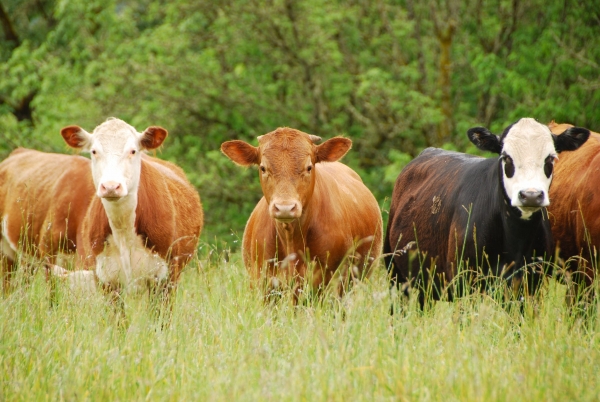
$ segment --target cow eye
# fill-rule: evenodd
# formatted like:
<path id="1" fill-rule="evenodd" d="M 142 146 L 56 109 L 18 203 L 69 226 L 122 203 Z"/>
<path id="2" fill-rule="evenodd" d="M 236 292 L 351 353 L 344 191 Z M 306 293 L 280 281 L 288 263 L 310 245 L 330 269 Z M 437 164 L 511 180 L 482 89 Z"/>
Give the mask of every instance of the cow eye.
<path id="1" fill-rule="evenodd" d="M 266 173 L 266 169 L 265 167 L 261 165 L 260 168 L 260 169 L 262 173 Z"/>
<path id="2" fill-rule="evenodd" d="M 136 150 L 131 150 L 130 153 L 131 155 L 135 155 L 136 154 Z"/>
<path id="3" fill-rule="evenodd" d="M 553 172 L 553 169 L 555 158 L 553 155 L 549 155 L 545 160 L 544 167 L 544 171 L 547 178 L 550 178 Z"/>
<path id="4" fill-rule="evenodd" d="M 515 171 L 515 167 L 513 161 L 511 157 L 507 155 L 503 155 L 502 160 L 503 158 L 504 164 L 504 171 L 507 178 L 512 178 L 514 175 Z"/>
<path id="5" fill-rule="evenodd" d="M 91 150 L 91 154 L 94 155 L 96 155 L 97 151 L 95 150 Z"/>
<path id="6" fill-rule="evenodd" d="M 312 165 L 309 165 L 307 168 L 307 172 L 311 172 L 312 170 Z"/>

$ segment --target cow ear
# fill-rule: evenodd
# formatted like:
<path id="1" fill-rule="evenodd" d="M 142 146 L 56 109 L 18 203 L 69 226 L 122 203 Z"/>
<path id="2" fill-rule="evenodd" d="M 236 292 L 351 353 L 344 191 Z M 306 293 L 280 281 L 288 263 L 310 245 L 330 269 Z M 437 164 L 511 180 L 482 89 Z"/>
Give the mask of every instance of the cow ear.
<path id="1" fill-rule="evenodd" d="M 342 158 L 350 149 L 352 145 L 352 141 L 350 139 L 341 137 L 334 137 L 317 146 L 316 147 L 316 162 L 333 162 L 338 160 Z"/>
<path id="2" fill-rule="evenodd" d="M 559 153 L 563 151 L 572 151 L 577 149 L 587 141 L 591 132 L 587 129 L 578 127 L 570 127 L 561 134 L 559 135 L 552 135 L 554 140 L 555 149 Z"/>
<path id="3" fill-rule="evenodd" d="M 90 141 L 91 134 L 87 133 L 85 130 L 78 126 L 73 125 L 65 127 L 61 130 L 61 134 L 64 140 L 70 147 L 79 149 L 86 150 L 89 145 Z"/>
<path id="4" fill-rule="evenodd" d="M 161 127 L 155 126 L 149 126 L 143 133 L 140 142 L 141 146 L 145 149 L 150 150 L 155 149 L 161 146 L 168 134 L 167 130 Z"/>
<path id="5" fill-rule="evenodd" d="M 259 164 L 259 149 L 243 141 L 239 140 L 225 141 L 221 146 L 221 151 L 229 158 L 234 162 L 239 165 L 244 166 L 250 166 L 255 164 Z"/>
<path id="6" fill-rule="evenodd" d="M 500 154 L 502 150 L 502 145 L 499 137 L 490 132 L 489 130 L 483 127 L 475 127 L 470 129 L 469 129 L 467 133 L 470 140 L 478 149 L 495 153 Z"/>

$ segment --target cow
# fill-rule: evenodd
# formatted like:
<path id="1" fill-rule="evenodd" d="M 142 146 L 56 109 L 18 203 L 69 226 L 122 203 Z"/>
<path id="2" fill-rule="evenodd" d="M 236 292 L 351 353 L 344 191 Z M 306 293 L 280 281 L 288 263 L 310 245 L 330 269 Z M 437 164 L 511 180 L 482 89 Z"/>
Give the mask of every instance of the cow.
<path id="1" fill-rule="evenodd" d="M 322 138 L 291 128 L 284 127 L 258 137 L 257 147 L 240 140 L 223 142 L 221 151 L 234 162 L 242 166 L 257 165 L 263 196 L 255 207 L 244 229 L 242 249 L 244 263 L 254 283 L 264 280 L 265 291 L 276 290 L 283 286 L 295 282 L 291 287 L 295 302 L 306 284 L 311 292 L 319 293 L 330 284 L 335 274 L 337 293 L 341 295 L 350 279 L 366 277 L 371 271 L 371 266 L 377 261 L 381 251 L 383 225 L 380 211 L 377 201 L 356 172 L 347 166 L 337 161 L 345 155 L 352 146 L 351 140 L 343 137 L 334 137 L 318 145 Z"/>
<path id="2" fill-rule="evenodd" d="M 3 278 L 3 289 L 7 293 L 11 283 L 10 279 L 15 270 L 15 263 L 20 248 L 27 254 L 44 260 L 50 264 L 55 264 L 60 254 L 74 253 L 79 245 L 83 242 L 81 229 L 84 218 L 95 192 L 90 167 L 90 160 L 81 156 L 46 153 L 18 147 L 0 165 L 0 265 Z"/>
<path id="3" fill-rule="evenodd" d="M 392 286 L 402 287 L 407 294 L 408 284 L 414 283 L 419 295 L 419 303 L 422 308 L 425 302 L 425 289 L 430 290 L 434 301 L 445 295 L 451 300 L 462 291 L 458 278 L 453 282 L 459 271 L 477 271 L 485 276 L 506 277 L 509 287 L 530 293 L 536 292 L 544 268 L 537 262 L 552 255 L 552 240 L 546 207 L 550 201 L 548 193 L 558 152 L 576 150 L 588 139 L 589 131 L 582 128 L 571 128 L 556 136 L 544 125 L 531 118 L 522 118 L 505 129 L 500 138 L 481 126 L 468 130 L 468 137 L 479 149 L 499 154 L 499 158 L 486 158 L 428 147 L 404 168 L 397 178 L 392 197 L 384 247 L 385 261 L 389 271 Z M 418 254 L 410 250 L 417 248 Z"/>
<path id="4" fill-rule="evenodd" d="M 2 209 L 2 251 L 9 266 L 13 265 L 20 234 L 24 233 L 38 256 L 48 258 L 52 273 L 66 278 L 97 282 L 107 291 L 118 294 L 124 289 L 139 289 L 149 286 L 169 299 L 182 270 L 194 255 L 203 223 L 203 213 L 199 195 L 187 179 L 182 169 L 173 164 L 147 155 L 144 151 L 158 149 L 167 136 L 167 130 L 153 125 L 140 134 L 130 125 L 116 118 L 110 118 L 96 128 L 91 134 L 76 125 L 61 129 L 61 135 L 69 146 L 91 154 L 91 161 L 79 156 L 47 154 L 31 150 L 17 150 L 2 163 L 0 177 L 5 178 L 0 199 Z M 53 266 L 57 252 L 77 252 L 75 273 L 67 272 L 61 267 Z M 22 199 L 31 199 L 30 203 L 23 203 Z"/>
<path id="5" fill-rule="evenodd" d="M 549 210 L 552 233 L 559 249 L 560 256 L 568 262 L 568 269 L 574 286 L 569 289 L 569 303 L 574 302 L 573 297 L 579 293 L 591 295 L 590 288 L 596 275 L 598 260 L 597 254 L 600 249 L 600 203 L 595 196 L 598 192 L 598 183 L 600 183 L 600 134 L 592 131 L 589 139 L 576 154 L 566 154 L 556 161 L 554 183 L 550 191 L 550 196 L 552 200 Z M 569 124 L 558 124 L 553 121 L 548 125 L 553 134 L 574 128 Z"/>

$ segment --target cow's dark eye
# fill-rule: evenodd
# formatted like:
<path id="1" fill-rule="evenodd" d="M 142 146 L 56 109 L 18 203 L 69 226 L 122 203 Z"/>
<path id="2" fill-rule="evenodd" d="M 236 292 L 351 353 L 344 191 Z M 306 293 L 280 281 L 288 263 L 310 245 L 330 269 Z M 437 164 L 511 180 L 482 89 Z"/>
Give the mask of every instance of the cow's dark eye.
<path id="1" fill-rule="evenodd" d="M 266 168 L 264 166 L 260 166 L 260 169 L 262 173 L 265 173 L 266 172 Z"/>
<path id="2" fill-rule="evenodd" d="M 97 151 L 95 150 L 91 150 L 91 154 L 94 155 L 96 155 Z"/>
<path id="3" fill-rule="evenodd" d="M 547 178 L 550 178 L 553 172 L 553 169 L 555 157 L 551 155 L 549 155 L 545 160 L 544 167 L 544 171 Z"/>
<path id="4" fill-rule="evenodd" d="M 136 153 L 136 150 L 131 150 L 130 154 L 133 155 L 137 154 Z"/>
<path id="5" fill-rule="evenodd" d="M 309 165 L 307 168 L 307 172 L 309 172 L 309 174 L 312 170 L 312 165 Z"/>
<path id="6" fill-rule="evenodd" d="M 503 155 L 504 167 L 504 171 L 507 178 L 511 178 L 514 176 L 515 172 L 515 167 L 513 161 L 511 157 L 507 155 Z"/>

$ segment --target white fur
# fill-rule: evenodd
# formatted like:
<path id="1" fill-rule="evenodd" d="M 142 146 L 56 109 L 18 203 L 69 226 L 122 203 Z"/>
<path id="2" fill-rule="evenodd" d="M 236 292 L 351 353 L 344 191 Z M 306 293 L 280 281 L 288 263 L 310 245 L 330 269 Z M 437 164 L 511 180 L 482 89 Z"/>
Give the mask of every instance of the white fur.
<path id="1" fill-rule="evenodd" d="M 50 273 L 55 277 L 57 277 L 67 282 L 71 291 L 80 294 L 95 294 L 98 290 L 96 276 L 94 271 L 85 270 L 69 271 L 57 265 L 50 265 Z"/>
<path id="2" fill-rule="evenodd" d="M 1 231 L 2 235 L 0 239 L 0 255 L 4 255 L 10 259 L 10 260 L 14 261 L 16 257 L 16 252 L 17 248 L 15 244 L 12 243 L 8 237 L 8 216 L 4 216 L 2 222 L 2 229 Z"/>
<path id="3" fill-rule="evenodd" d="M 149 281 L 156 282 L 167 279 L 168 273 L 168 266 L 165 260 L 156 254 L 151 252 L 145 248 L 140 237 L 136 236 L 136 240 L 134 245 L 128 245 L 123 250 L 116 245 L 115 237 L 110 236 L 107 245 L 102 253 L 97 256 L 96 271 L 96 275 L 101 282 L 116 286 L 121 286 L 130 291 L 137 291 L 145 289 Z"/>
<path id="4" fill-rule="evenodd" d="M 142 147 L 140 142 L 143 136 L 128 124 L 118 119 L 109 119 L 94 130 L 93 135 L 82 130 L 79 134 L 83 144 L 83 150 L 91 153 L 93 181 L 97 189 L 97 195 L 101 196 L 100 185 L 109 182 L 115 182 L 120 184 L 124 192 L 123 196 L 137 190 L 139 184 L 141 168 L 141 155 Z M 136 151 L 132 156 L 131 151 Z"/>
<path id="5" fill-rule="evenodd" d="M 138 133 L 132 126 L 118 119 L 109 119 L 95 129 L 93 134 L 79 133 L 84 139 L 83 149 L 92 152 L 92 175 L 99 197 L 101 193 L 100 187 L 104 183 L 117 181 L 124 189 L 121 199 L 101 199 L 108 218 L 112 233 L 107 240 L 104 251 L 96 257 L 96 275 L 99 281 L 110 285 L 136 289 L 143 287 L 150 281 L 161 281 L 168 277 L 168 266 L 165 260 L 146 249 L 141 238 L 135 233 L 135 223 L 137 200 L 137 193 L 140 180 L 141 168 L 142 134 Z"/>
<path id="6" fill-rule="evenodd" d="M 522 219 L 527 219 L 540 208 L 524 208 L 519 196 L 519 191 L 532 190 L 542 191 L 544 195 L 543 207 L 549 205 L 549 189 L 552 179 L 552 174 L 548 179 L 544 172 L 545 159 L 549 156 L 556 157 L 553 138 L 548 127 L 539 123 L 531 118 L 523 118 L 513 125 L 504 139 L 502 151 L 513 159 L 515 172 L 512 178 L 507 178 L 504 171 L 505 162 L 502 162 L 504 187 L 512 205 L 520 209 L 522 213 Z"/>

